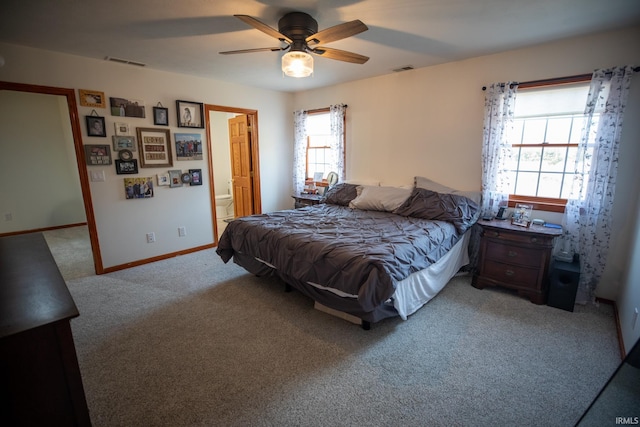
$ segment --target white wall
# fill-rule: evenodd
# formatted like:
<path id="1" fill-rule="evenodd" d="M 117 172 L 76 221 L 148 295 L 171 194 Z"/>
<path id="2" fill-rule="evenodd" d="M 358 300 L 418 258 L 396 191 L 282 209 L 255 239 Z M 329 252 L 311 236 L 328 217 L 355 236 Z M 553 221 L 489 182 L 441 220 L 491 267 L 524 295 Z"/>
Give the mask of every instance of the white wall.
<path id="1" fill-rule="evenodd" d="M 484 103 L 482 87 L 494 82 L 527 81 L 589 73 L 595 69 L 627 64 L 640 65 L 640 27 L 582 37 L 394 74 L 298 93 L 294 100 L 294 109 L 312 109 L 339 103 L 347 103 L 347 179 L 379 181 L 384 185 L 411 184 L 414 175 L 426 176 L 451 187 L 463 190 L 479 190 L 481 185 L 481 149 Z M 640 76 L 636 75 L 630 96 L 620 149 L 619 176 L 614 207 L 614 224 L 609 262 L 597 292 L 598 296 L 609 299 L 616 299 L 630 263 L 628 254 L 631 246 L 632 226 L 626 218 L 636 218 L 638 213 L 635 201 L 640 190 L 640 169 L 636 166 L 640 155 L 640 120 Z M 640 278 L 636 271 L 627 282 L 626 295 L 634 294 L 637 301 Z M 552 220 L 553 216 L 539 214 L 545 219 Z M 633 304 L 640 305 L 640 299 Z"/>
<path id="2" fill-rule="evenodd" d="M 44 228 L 86 222 L 86 217 L 82 197 L 66 98 L 62 96 L 11 91 L 0 91 L 0 180 L 3 184 L 0 200 L 0 233 L 6 233 Z M 65 117 L 64 121 L 60 120 L 61 116 Z"/>
<path id="3" fill-rule="evenodd" d="M 114 131 L 113 123 L 123 121 L 129 123 L 133 135 L 136 127 L 153 127 L 152 107 L 160 103 L 169 108 L 170 134 L 186 131 L 176 127 L 175 100 L 185 100 L 254 110 L 258 110 L 258 121 L 263 212 L 290 206 L 292 148 L 292 126 L 291 109 L 292 95 L 213 80 L 157 71 L 149 69 L 10 45 L 0 43 L 0 53 L 7 63 L 0 70 L 0 80 L 12 82 L 101 91 L 108 97 L 123 97 L 145 101 L 146 118 L 124 118 L 111 116 L 108 108 L 95 110 L 106 119 L 107 138 L 87 137 L 83 116 L 89 115 L 94 108 L 78 107 L 84 144 L 103 144 L 110 141 Z M 140 168 L 139 175 L 116 175 L 114 166 L 88 166 L 89 171 L 104 170 L 107 182 L 91 182 L 91 195 L 96 219 L 103 266 L 108 268 L 213 243 L 212 215 L 207 185 L 181 188 L 157 187 L 155 197 L 151 199 L 125 200 L 123 182 L 124 177 L 153 177 L 170 169 L 202 168 L 206 178 L 208 167 L 205 161 L 175 161 L 172 168 Z M 145 238 L 146 232 L 155 232 L 157 243 L 147 244 Z M 187 227 L 187 237 L 178 237 L 177 226 Z M 189 133 L 200 132 L 204 137 L 204 129 L 198 130 L 188 129 Z M 133 157 L 139 158 L 137 150 Z"/>

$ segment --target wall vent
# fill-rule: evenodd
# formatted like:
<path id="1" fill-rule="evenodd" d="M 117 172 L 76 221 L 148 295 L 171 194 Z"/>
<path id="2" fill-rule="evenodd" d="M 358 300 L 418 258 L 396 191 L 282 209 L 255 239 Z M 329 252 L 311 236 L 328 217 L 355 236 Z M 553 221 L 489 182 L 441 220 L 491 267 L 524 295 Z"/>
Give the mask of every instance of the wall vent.
<path id="1" fill-rule="evenodd" d="M 410 65 L 409 65 L 398 68 L 392 70 L 395 72 L 401 72 L 411 70 L 415 69 L 414 68 L 414 67 Z"/>
<path id="2" fill-rule="evenodd" d="M 105 60 L 124 64 L 133 65 L 142 67 L 146 66 L 146 64 L 139 62 L 124 59 L 107 56 L 106 58 L 105 56 Z"/>

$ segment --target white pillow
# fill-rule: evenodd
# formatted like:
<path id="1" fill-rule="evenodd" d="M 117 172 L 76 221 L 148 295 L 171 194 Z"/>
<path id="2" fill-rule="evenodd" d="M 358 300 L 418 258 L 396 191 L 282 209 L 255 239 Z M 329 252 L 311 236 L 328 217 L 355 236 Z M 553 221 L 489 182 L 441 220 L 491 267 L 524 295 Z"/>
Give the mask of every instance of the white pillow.
<path id="1" fill-rule="evenodd" d="M 349 207 L 364 210 L 385 211 L 390 212 L 394 210 L 404 203 L 411 194 L 412 190 L 411 188 L 376 186 L 358 186 L 358 196 L 350 202 Z"/>

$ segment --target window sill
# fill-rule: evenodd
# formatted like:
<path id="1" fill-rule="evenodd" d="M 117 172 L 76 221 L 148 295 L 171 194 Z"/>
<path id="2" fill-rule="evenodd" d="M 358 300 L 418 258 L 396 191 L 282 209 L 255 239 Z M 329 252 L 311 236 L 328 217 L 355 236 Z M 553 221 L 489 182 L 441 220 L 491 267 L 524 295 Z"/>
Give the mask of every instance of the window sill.
<path id="1" fill-rule="evenodd" d="M 540 197 L 524 196 L 510 194 L 509 197 L 508 207 L 513 208 L 518 203 L 533 205 L 534 210 L 546 211 L 551 212 L 564 213 L 567 199 L 544 198 Z"/>

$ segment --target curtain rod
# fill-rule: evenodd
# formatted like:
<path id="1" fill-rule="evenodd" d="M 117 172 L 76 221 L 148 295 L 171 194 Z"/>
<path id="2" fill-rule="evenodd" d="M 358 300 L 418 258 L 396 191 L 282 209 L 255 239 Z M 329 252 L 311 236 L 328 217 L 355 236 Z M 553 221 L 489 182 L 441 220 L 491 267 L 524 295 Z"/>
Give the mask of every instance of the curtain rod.
<path id="1" fill-rule="evenodd" d="M 306 113 L 315 113 L 319 112 L 328 111 L 330 110 L 330 107 L 326 107 L 324 108 L 309 110 L 302 110 Z M 346 108 L 349 106 L 346 104 L 344 104 L 344 108 Z"/>
<path id="2" fill-rule="evenodd" d="M 564 77 L 536 80 L 524 82 L 513 82 L 510 87 L 513 88 L 513 85 L 517 85 L 521 88 L 524 88 L 536 86 L 542 86 L 552 84 L 557 84 L 570 83 L 584 81 L 592 79 L 592 74 L 579 74 L 581 75 L 576 75 Z M 640 71 L 640 67 L 636 67 L 632 69 L 635 73 Z M 482 90 L 484 91 L 488 88 L 483 85 Z"/>

